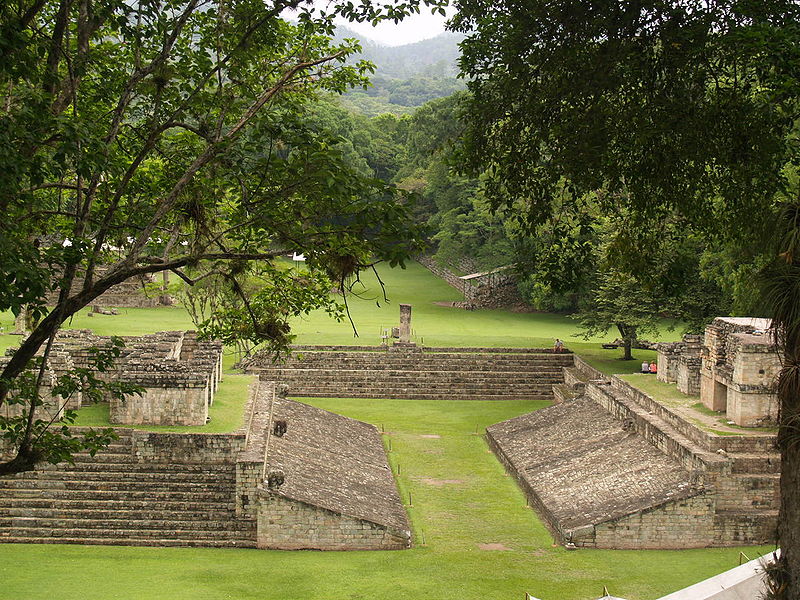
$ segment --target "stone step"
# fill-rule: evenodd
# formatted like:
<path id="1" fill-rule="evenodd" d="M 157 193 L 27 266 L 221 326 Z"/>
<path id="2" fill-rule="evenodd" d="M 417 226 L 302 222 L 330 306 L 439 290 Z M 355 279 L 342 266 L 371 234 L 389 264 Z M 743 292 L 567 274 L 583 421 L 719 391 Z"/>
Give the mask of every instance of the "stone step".
<path id="1" fill-rule="evenodd" d="M 50 538 L 97 538 L 162 539 L 170 537 L 189 540 L 194 539 L 200 540 L 209 539 L 238 539 L 242 537 L 243 531 L 194 528 L 190 529 L 141 529 L 131 528 L 105 529 L 81 527 L 62 529 L 55 529 L 47 527 L 21 527 L 13 526 L 8 529 L 0 530 L 0 539 L 7 537 Z"/>
<path id="2" fill-rule="evenodd" d="M 475 348 L 451 348 L 435 349 L 429 348 L 406 351 L 376 347 L 369 349 L 325 347 L 309 348 L 293 348 L 291 356 L 296 357 L 326 356 L 331 357 L 382 357 L 389 360 L 406 358 L 416 360 L 423 358 L 470 359 L 488 358 L 499 360 L 504 358 L 517 360 L 534 359 L 553 361 L 566 361 L 571 360 L 572 354 L 568 352 L 560 353 L 528 349 L 513 349 L 493 348 L 489 349 Z"/>
<path id="3" fill-rule="evenodd" d="M 169 491 L 174 493 L 185 492 L 207 492 L 222 493 L 231 491 L 236 482 L 224 481 L 217 483 L 206 482 L 157 480 L 149 481 L 111 481 L 104 479 L 81 479 L 72 478 L 68 479 L 10 479 L 0 482 L 0 489 L 7 493 L 12 493 L 16 490 L 62 490 L 75 491 L 88 490 L 130 492 L 135 492 L 139 490 L 151 490 L 155 492 Z"/>
<path id="4" fill-rule="evenodd" d="M 130 509 L 123 504 L 122 507 L 105 510 L 99 507 L 82 508 L 66 507 L 43 507 L 21 506 L 0 508 L 0 523 L 11 526 L 11 519 L 20 517 L 63 520 L 76 519 L 89 521 L 98 520 L 137 520 L 154 521 L 161 520 L 173 523 L 183 520 L 227 521 L 236 518 L 235 509 L 216 509 L 205 504 L 183 509 L 179 505 L 173 509 L 162 509 L 150 508 L 146 506 L 138 509 Z"/>
<path id="5" fill-rule="evenodd" d="M 335 391 L 312 389 L 292 390 L 291 397 L 339 397 L 379 399 L 440 400 L 464 401 L 468 400 L 485 401 L 526 400 L 547 401 L 552 401 L 552 393 L 532 394 L 515 393 L 507 394 L 449 393 L 431 394 L 415 392 L 390 391 L 374 389 L 366 390 L 350 390 L 341 388 Z"/>
<path id="6" fill-rule="evenodd" d="M 457 363 L 446 361 L 417 364 L 406 361 L 400 361 L 389 363 L 345 361 L 295 361 L 274 365 L 266 365 L 248 368 L 248 370 L 258 371 L 282 369 L 321 369 L 339 371 L 343 370 L 415 373 L 444 372 L 465 373 L 469 372 L 492 373 L 558 373 L 562 365 L 555 365 L 539 363 L 523 363 L 515 364 L 511 363 L 469 362 Z"/>
<path id="7" fill-rule="evenodd" d="M 553 382 L 523 385 L 451 385 L 441 385 L 410 382 L 406 384 L 396 384 L 378 381 L 364 382 L 355 382 L 344 379 L 337 381 L 320 382 L 312 380 L 290 379 L 278 379 L 289 386 L 290 393 L 302 389 L 308 389 L 327 390 L 333 392 L 343 389 L 377 389 L 387 391 L 412 391 L 417 393 L 434 394 L 446 393 L 499 395 L 520 394 L 548 394 L 552 392 L 552 384 L 561 382 Z"/>
<path id="8" fill-rule="evenodd" d="M 7 515 L 12 511 L 19 509 L 25 510 L 30 509 L 78 511 L 90 511 L 94 510 L 107 511 L 124 510 L 141 511 L 174 512 L 191 511 L 195 512 L 202 511 L 216 512 L 221 511 L 235 513 L 235 504 L 232 499 L 222 502 L 211 502 L 193 499 L 150 499 L 144 498 L 132 499 L 128 498 L 120 499 L 118 494 L 116 498 L 107 499 L 89 498 L 59 498 L 34 496 L 29 498 L 19 497 L 7 497 L 0 495 L 0 514 Z"/>
<path id="9" fill-rule="evenodd" d="M 129 482 L 155 484 L 179 484 L 186 483 L 208 485 L 222 484 L 227 485 L 235 485 L 236 475 L 232 472 L 223 473 L 210 471 L 191 472 L 171 471 L 133 471 L 127 472 L 123 470 L 113 471 L 102 471 L 98 470 L 86 471 L 74 470 L 52 470 L 28 472 L 0 480 L 0 488 L 4 481 L 35 481 L 58 480 L 66 481 L 79 480 L 84 481 Z"/>
<path id="10" fill-rule="evenodd" d="M 256 530 L 255 522 L 239 522 L 230 517 L 225 519 L 209 519 L 203 515 L 192 515 L 187 513 L 174 520 L 167 518 L 142 519 L 104 518 L 75 518 L 31 516 L 12 516 L 10 529 L 13 535 L 15 530 L 44 530 L 56 532 L 61 531 L 90 530 L 101 529 L 109 532 L 126 531 L 139 531 L 141 535 L 136 535 L 131 537 L 152 537 L 156 532 L 177 531 L 217 532 L 221 535 Z M 91 537 L 102 537 L 104 533 L 94 533 Z M 4 532 L 0 531 L 0 537 Z"/>
<path id="11" fill-rule="evenodd" d="M 114 472 L 137 473 L 157 472 L 162 473 L 200 473 L 209 472 L 209 464 L 197 463 L 155 463 L 99 462 L 97 463 L 84 463 L 73 465 L 66 463 L 60 463 L 56 465 L 44 465 L 41 470 L 92 472 Z M 212 468 L 223 476 L 230 476 L 235 477 L 235 464 L 215 464 Z"/>
<path id="12" fill-rule="evenodd" d="M 728 453 L 728 458 L 731 460 L 733 473 L 748 473 L 752 474 L 763 473 L 780 473 L 780 455 L 776 453 Z"/>
<path id="13" fill-rule="evenodd" d="M 572 354 L 568 352 L 557 354 L 553 353 L 552 348 L 508 347 L 455 347 L 433 346 L 421 346 L 417 348 L 419 353 L 426 354 L 456 354 L 460 355 L 475 354 L 491 354 L 495 353 L 549 356 L 563 357 Z M 397 350 L 378 345 L 304 345 L 299 344 L 290 346 L 293 352 L 302 352 L 379 353 L 393 353 Z"/>
<path id="14" fill-rule="evenodd" d="M 400 360 L 404 359 L 417 361 L 432 360 L 501 360 L 528 361 L 532 360 L 557 362 L 570 360 L 572 356 L 569 352 L 560 354 L 536 352 L 508 352 L 498 351 L 494 352 L 470 351 L 407 351 L 409 352 L 388 350 L 370 352 L 337 350 L 323 350 L 296 350 L 291 353 L 291 359 L 307 360 L 316 357 L 347 359 L 394 360 Z"/>
<path id="15" fill-rule="evenodd" d="M 99 452 L 94 456 L 81 453 L 74 455 L 73 459 L 75 463 L 92 463 L 113 462 L 118 463 L 133 462 L 134 458 L 132 452 L 125 453 L 107 452 Z"/>
<path id="16" fill-rule="evenodd" d="M 332 374 L 325 376 L 306 376 L 301 372 L 294 372 L 283 376 L 276 376 L 276 381 L 300 384 L 309 383 L 320 385 L 340 385 L 345 382 L 354 385 L 380 385 L 390 387 L 412 387 L 477 389 L 485 388 L 494 389 L 522 388 L 537 386 L 547 386 L 563 382 L 562 378 L 540 378 L 529 381 L 518 381 L 508 378 L 499 378 L 495 380 L 481 379 L 476 379 L 468 381 L 440 381 L 436 380 L 424 381 L 417 380 L 412 377 L 401 379 L 383 379 L 379 377 L 351 377 L 347 374 Z M 262 380 L 271 380 L 271 375 L 261 374 Z"/>
<path id="17" fill-rule="evenodd" d="M 319 380 L 350 380 L 367 381 L 378 380 L 388 382 L 418 382 L 423 381 L 444 384 L 452 383 L 473 384 L 482 382 L 501 384 L 533 384 L 542 382 L 553 383 L 559 383 L 564 381 L 563 374 L 556 371 L 549 373 L 538 373 L 516 372 L 512 374 L 501 372 L 483 372 L 479 371 L 465 372 L 442 371 L 433 373 L 426 372 L 424 376 L 406 372 L 400 373 L 392 371 L 369 370 L 333 369 L 314 369 L 299 368 L 295 369 L 276 369 L 259 371 L 263 379 L 267 379 L 271 376 L 275 376 L 279 380 L 290 377 L 301 378 L 311 378 Z"/>
<path id="18" fill-rule="evenodd" d="M 67 537 L 27 537 L 17 535 L 0 538 L 0 542 L 6 543 L 45 544 L 115 545 L 124 546 L 144 546 L 153 547 L 157 546 L 172 547 L 204 547 L 227 548 L 256 548 L 255 539 L 247 539 L 243 537 L 238 539 L 219 539 L 212 536 L 206 539 L 184 539 L 172 538 L 152 539 L 130 538 L 95 538 L 83 537 L 79 538 Z"/>
<path id="19" fill-rule="evenodd" d="M 728 511 L 762 509 L 778 509 L 780 505 L 780 475 L 776 473 L 770 474 L 744 474 L 738 473 L 730 476 L 718 482 L 718 491 L 716 505 L 718 511 Z"/>
<path id="20" fill-rule="evenodd" d="M 558 376 L 522 377 L 503 375 L 492 377 L 448 377 L 444 375 L 425 379 L 409 376 L 386 378 L 379 373 L 369 372 L 316 372 L 312 373 L 302 370 L 279 372 L 260 372 L 261 380 L 272 380 L 293 383 L 313 382 L 335 384 L 345 382 L 364 385 L 380 384 L 385 385 L 447 387 L 451 386 L 475 388 L 482 387 L 521 387 L 535 385 L 550 385 L 563 382 L 563 378 Z"/>
<path id="21" fill-rule="evenodd" d="M 234 490 L 223 492 L 184 491 L 138 490 L 134 491 L 129 490 L 124 493 L 125 500 L 175 501 L 194 502 L 202 503 L 223 504 L 234 502 Z M 118 500 L 122 494 L 117 491 L 82 489 L 78 490 L 62 489 L 47 489 L 32 488 L 13 490 L 15 498 L 66 500 Z M 0 497 L 0 506 L 6 498 Z"/>
<path id="22" fill-rule="evenodd" d="M 757 543 L 761 544 L 767 541 L 773 541 L 777 540 L 778 510 L 739 510 L 737 511 L 717 511 L 714 516 L 714 526 L 716 539 L 725 541 L 727 545 L 741 545 Z"/>

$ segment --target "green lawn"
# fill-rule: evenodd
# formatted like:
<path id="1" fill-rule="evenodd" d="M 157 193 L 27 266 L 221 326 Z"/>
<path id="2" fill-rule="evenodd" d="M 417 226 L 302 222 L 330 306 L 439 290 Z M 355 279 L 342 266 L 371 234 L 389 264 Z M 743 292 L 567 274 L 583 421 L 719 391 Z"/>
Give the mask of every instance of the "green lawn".
<path id="1" fill-rule="evenodd" d="M 650 600 L 738 564 L 739 548 L 669 551 L 566 550 L 554 544 L 512 479 L 507 476 L 476 430 L 543 405 L 529 402 L 448 402 L 387 400 L 305 399 L 314 405 L 377 424 L 386 431 L 385 441 L 391 444 L 390 460 L 398 478 L 401 495 L 407 501 L 410 493 L 413 506 L 409 507 L 417 546 L 409 551 L 379 552 L 279 552 L 275 551 L 18 545 L 0 545 L 0 598 L 88 600 L 163 598 L 172 600 L 187 599 L 331 600 L 389 598 L 393 600 L 505 600 L 524 597 L 525 591 L 546 600 L 597 599 L 605 584 L 613 594 L 632 600 Z M 500 544 L 509 550 L 482 550 L 480 544 Z M 770 549 L 744 548 L 751 558 Z"/>
<path id="2" fill-rule="evenodd" d="M 298 320 L 292 325 L 299 344 L 353 344 L 376 345 L 380 343 L 381 329 L 399 325 L 399 303 L 413 304 L 412 329 L 416 342 L 429 346 L 552 347 L 555 338 L 564 339 L 568 348 L 582 346 L 586 342 L 579 335 L 578 323 L 567 316 L 545 313 L 516 313 L 501 309 L 487 309 L 468 311 L 434 304 L 464 299 L 460 293 L 417 263 L 411 263 L 404 269 L 378 268 L 379 275 L 384 282 L 389 303 L 384 302 L 377 279 L 371 272 L 362 276 L 363 285 L 353 289 L 362 296 L 347 300 L 360 337 L 355 337 L 349 322 L 336 323 L 319 311 Z M 665 341 L 678 340 L 680 335 L 679 331 L 668 331 L 670 322 L 664 320 L 658 339 Z M 606 341 L 618 337 L 617 331 L 610 331 L 607 336 L 591 338 L 592 342 Z M 607 354 L 621 355 L 621 351 L 603 351 Z"/>

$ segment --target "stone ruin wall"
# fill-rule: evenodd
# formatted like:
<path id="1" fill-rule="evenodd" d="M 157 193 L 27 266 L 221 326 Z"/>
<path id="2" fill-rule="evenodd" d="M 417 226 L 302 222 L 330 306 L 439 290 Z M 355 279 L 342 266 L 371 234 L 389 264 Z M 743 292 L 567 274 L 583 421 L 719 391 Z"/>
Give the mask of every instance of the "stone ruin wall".
<path id="1" fill-rule="evenodd" d="M 99 307 L 150 308 L 164 305 L 161 301 L 159 292 L 145 289 L 156 281 L 152 275 L 141 275 L 129 279 L 112 287 L 93 301 L 90 305 Z M 46 296 L 47 304 L 54 305 L 58 299 L 59 291 L 53 291 Z M 71 289 L 76 290 L 82 288 L 84 281 L 82 276 L 76 276 Z M 102 275 L 103 270 L 98 271 L 98 277 Z"/>
<path id="2" fill-rule="evenodd" d="M 269 493 L 261 492 L 259 496 L 258 529 L 258 548 L 289 550 L 314 549 L 325 550 L 389 550 L 408 548 L 408 540 L 404 537 L 393 533 L 387 528 L 368 521 L 347 516 L 315 506 L 274 495 Z"/>
<path id="3" fill-rule="evenodd" d="M 696 395 L 700 393 L 700 375 L 702 344 L 702 336 L 688 334 L 683 336 L 682 341 L 678 342 L 656 344 L 658 368 L 657 380 L 667 383 L 676 383 L 679 390 L 683 393 L 689 395 Z"/>
<path id="4" fill-rule="evenodd" d="M 678 390 L 687 395 L 699 395 L 703 404 L 712 411 L 725 412 L 728 419 L 741 426 L 752 427 L 775 425 L 777 418 L 778 405 L 774 387 L 781 368 L 779 355 L 769 332 L 761 329 L 769 328 L 769 320 L 725 317 L 715 319 L 707 328 L 704 336 L 685 336 L 682 342 L 657 344 L 660 381 L 677 384 Z"/>
<path id="5" fill-rule="evenodd" d="M 483 282 L 479 280 L 476 284 L 466 281 L 445 267 L 439 265 L 436 260 L 428 256 L 419 256 L 416 261 L 465 295 L 465 304 L 478 308 L 499 308 L 517 305 L 525 302 L 517 289 L 516 279 L 513 275 L 493 274 L 491 282 Z M 461 270 L 468 272 L 475 272 L 475 264 L 458 265 L 468 267 Z"/>
<path id="6" fill-rule="evenodd" d="M 95 374 L 99 379 L 136 384 L 143 388 L 142 394 L 129 396 L 123 400 L 107 396 L 110 407 L 110 421 L 115 424 L 138 425 L 204 425 L 222 374 L 222 345 L 219 341 L 199 342 L 195 331 L 184 332 L 162 332 L 150 335 L 123 337 L 125 344 L 113 370 Z M 56 378 L 74 368 L 89 368 L 93 348 L 108 344 L 109 337 L 95 335 L 91 330 L 64 330 L 59 333 L 50 355 L 43 393 L 44 405 L 40 410 L 49 414 L 65 403 L 59 398 L 53 398 L 49 391 Z M 17 416 L 22 413 L 23 405 L 11 405 L 4 403 L 0 411 L 5 416 Z M 66 408 L 75 409 L 81 407 L 81 394 L 75 394 L 66 404 Z"/>
<path id="7" fill-rule="evenodd" d="M 701 371 L 701 399 L 704 405 L 715 411 L 725 411 L 728 418 L 738 425 L 748 427 L 771 426 L 778 421 L 778 405 L 775 386 L 781 367 L 779 354 L 769 331 L 770 323 L 765 319 L 733 318 L 717 318 L 706 329 Z"/>
<path id="8" fill-rule="evenodd" d="M 81 407 L 82 395 L 79 391 L 66 399 L 53 395 L 52 390 L 58 377 L 77 367 L 67 347 L 63 344 L 55 342 L 52 347 L 46 366 L 40 393 L 43 404 L 36 409 L 41 418 L 52 418 L 58 412 L 65 410 L 73 410 Z M 4 402 L 0 409 L 0 415 L 7 418 L 21 416 L 27 404 L 11 404 Z M 6 357 L 0 358 L 0 368 L 4 367 L 10 359 L 13 349 L 8 349 Z M 37 355 L 42 356 L 42 350 Z M 10 397 L 13 398 L 13 392 Z"/>
<path id="9" fill-rule="evenodd" d="M 602 548 L 631 549 L 672 549 L 701 548 L 709 545 L 709 540 L 715 539 L 714 526 L 714 500 L 712 494 L 701 494 L 631 515 L 627 517 L 595 526 L 593 534 L 580 545 Z"/>
<path id="10" fill-rule="evenodd" d="M 118 380 L 142 386 L 145 390 L 141 396 L 131 396 L 123 400 L 110 398 L 110 416 L 112 423 L 124 424 L 177 425 L 205 425 L 221 376 L 222 346 L 220 342 L 198 342 L 196 331 L 184 332 L 162 332 L 156 335 L 130 339 L 132 348 L 118 367 Z"/>

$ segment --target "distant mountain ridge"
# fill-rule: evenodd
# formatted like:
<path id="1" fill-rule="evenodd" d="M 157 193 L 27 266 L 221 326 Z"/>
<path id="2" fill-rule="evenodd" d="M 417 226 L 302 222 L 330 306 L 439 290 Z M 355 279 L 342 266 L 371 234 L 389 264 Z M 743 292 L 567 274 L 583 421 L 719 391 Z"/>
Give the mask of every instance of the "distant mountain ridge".
<path id="1" fill-rule="evenodd" d="M 336 39 L 357 38 L 361 40 L 362 54 L 352 58 L 369 60 L 377 65 L 375 76 L 398 79 L 407 79 L 416 77 L 455 78 L 458 73 L 457 61 L 460 55 L 458 44 L 465 38 L 464 34 L 446 32 L 432 38 L 409 44 L 398 46 L 384 46 L 344 26 L 337 27 Z"/>

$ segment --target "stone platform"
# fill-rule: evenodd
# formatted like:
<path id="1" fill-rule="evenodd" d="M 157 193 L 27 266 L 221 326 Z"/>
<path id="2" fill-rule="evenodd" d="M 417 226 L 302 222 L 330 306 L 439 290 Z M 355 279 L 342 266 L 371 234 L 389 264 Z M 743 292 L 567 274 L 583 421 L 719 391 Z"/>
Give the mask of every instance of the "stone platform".
<path id="1" fill-rule="evenodd" d="M 779 459 L 773 434 L 719 435 L 708 431 L 617 377 L 607 378 L 576 357 L 576 367 L 566 367 L 566 382 L 557 396 L 562 403 L 487 428 L 487 442 L 516 479 L 557 540 L 582 546 L 613 548 L 678 548 L 769 543 L 774 541 L 779 497 Z"/>
<path id="2" fill-rule="evenodd" d="M 284 382 L 290 386 L 294 396 L 455 400 L 553 400 L 552 385 L 564 382 L 562 367 L 573 365 L 573 355 L 569 353 L 553 353 L 551 349 L 498 348 L 457 348 L 433 347 L 399 348 L 380 346 L 344 347 L 296 346 L 286 363 L 274 363 L 270 355 L 259 353 L 247 360 L 242 366 L 246 372 L 258 374 L 264 379 Z"/>

